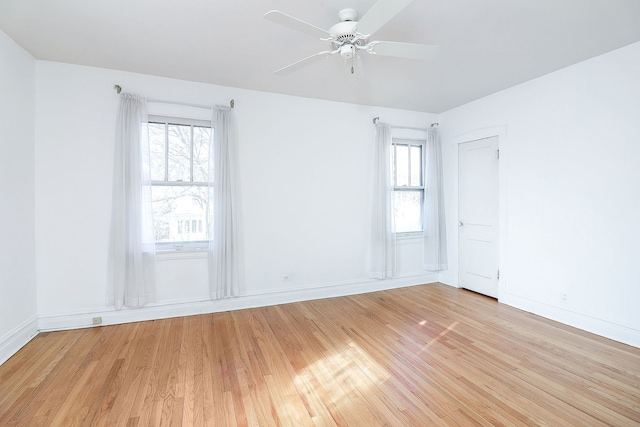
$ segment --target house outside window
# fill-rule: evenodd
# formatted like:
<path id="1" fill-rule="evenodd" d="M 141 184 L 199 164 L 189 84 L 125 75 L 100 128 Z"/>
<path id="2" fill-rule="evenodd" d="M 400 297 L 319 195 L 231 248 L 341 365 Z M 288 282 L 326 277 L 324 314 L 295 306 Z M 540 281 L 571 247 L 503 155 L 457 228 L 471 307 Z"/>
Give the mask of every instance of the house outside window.
<path id="1" fill-rule="evenodd" d="M 209 212 L 209 150 L 212 138 L 211 122 L 195 120 L 149 116 L 149 134 L 151 162 L 152 198 L 155 237 L 157 250 L 202 249 L 207 247 L 209 238 L 208 233 L 212 219 L 212 212 Z"/>

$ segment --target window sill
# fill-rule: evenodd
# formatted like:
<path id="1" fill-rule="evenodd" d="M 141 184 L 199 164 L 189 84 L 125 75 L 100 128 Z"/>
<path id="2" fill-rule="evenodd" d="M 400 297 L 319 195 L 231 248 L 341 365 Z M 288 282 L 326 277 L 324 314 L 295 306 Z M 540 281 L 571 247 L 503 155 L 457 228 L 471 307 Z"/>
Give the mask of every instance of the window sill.
<path id="1" fill-rule="evenodd" d="M 208 251 L 207 249 L 162 249 L 156 251 L 156 257 L 157 261 L 173 260 L 190 259 L 206 259 Z"/>
<path id="2" fill-rule="evenodd" d="M 404 232 L 402 233 L 396 233 L 396 241 L 401 244 L 409 244 L 421 242 L 423 238 L 423 233 L 421 232 Z"/>

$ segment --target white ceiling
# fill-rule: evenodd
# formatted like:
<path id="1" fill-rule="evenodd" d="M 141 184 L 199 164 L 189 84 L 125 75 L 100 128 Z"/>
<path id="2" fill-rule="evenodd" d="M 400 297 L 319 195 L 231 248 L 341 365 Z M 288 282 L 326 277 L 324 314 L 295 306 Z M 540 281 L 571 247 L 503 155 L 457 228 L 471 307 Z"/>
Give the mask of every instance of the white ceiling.
<path id="1" fill-rule="evenodd" d="M 115 0 L 0 0 L 0 28 L 37 59 L 101 67 L 229 86 L 315 98 L 435 113 L 439 113 L 503 89 L 640 40 L 640 0 L 416 0 L 378 31 L 372 39 L 440 45 L 439 58 L 430 62 L 363 55 L 362 66 L 352 76 L 338 55 L 285 76 L 275 76 L 272 71 L 327 48 L 326 43 L 263 19 L 264 12 L 276 9 L 326 29 L 338 22 L 337 11 L 346 7 L 354 7 L 362 16 L 376 0 Z"/>

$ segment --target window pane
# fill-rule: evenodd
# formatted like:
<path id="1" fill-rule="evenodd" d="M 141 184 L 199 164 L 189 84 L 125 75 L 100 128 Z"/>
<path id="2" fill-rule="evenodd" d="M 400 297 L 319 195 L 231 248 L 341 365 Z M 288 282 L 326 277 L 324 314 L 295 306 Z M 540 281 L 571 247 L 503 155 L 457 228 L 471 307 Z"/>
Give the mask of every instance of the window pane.
<path id="1" fill-rule="evenodd" d="M 395 224 L 396 232 L 402 232 L 421 231 L 422 227 L 421 208 L 423 191 L 419 190 L 414 191 L 394 191 L 394 200 Z"/>
<path id="2" fill-rule="evenodd" d="M 411 146 L 410 149 L 411 173 L 410 182 L 410 186 L 422 186 L 422 146 Z"/>
<path id="3" fill-rule="evenodd" d="M 409 172 L 408 168 L 409 164 L 409 150 L 407 145 L 396 145 L 396 154 L 395 158 L 396 162 L 396 186 L 409 186 Z"/>
<path id="4" fill-rule="evenodd" d="M 208 167 L 209 149 L 211 138 L 211 128 L 199 127 L 194 127 L 193 160 L 193 180 L 196 182 L 208 182 Z"/>
<path id="5" fill-rule="evenodd" d="M 191 181 L 191 126 L 182 125 L 168 124 L 168 181 Z"/>
<path id="6" fill-rule="evenodd" d="M 151 168 L 151 180 L 165 180 L 165 151 L 166 147 L 165 142 L 165 124 L 157 123 L 149 123 L 149 140 L 150 146 Z"/>
<path id="7" fill-rule="evenodd" d="M 207 233 L 210 222 L 207 213 L 208 188 L 204 187 L 178 186 L 152 186 L 154 229 L 157 242 L 178 242 L 208 240 Z M 203 227 L 193 227 L 194 221 L 203 221 Z"/>

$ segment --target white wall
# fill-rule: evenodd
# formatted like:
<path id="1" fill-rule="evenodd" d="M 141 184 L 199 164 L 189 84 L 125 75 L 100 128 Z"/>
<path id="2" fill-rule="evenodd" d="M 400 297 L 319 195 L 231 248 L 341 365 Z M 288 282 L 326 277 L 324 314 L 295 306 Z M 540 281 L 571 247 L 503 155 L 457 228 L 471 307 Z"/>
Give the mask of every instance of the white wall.
<path id="1" fill-rule="evenodd" d="M 343 294 L 436 280 L 421 269 L 421 244 L 407 241 L 400 248 L 400 274 L 406 277 L 391 281 L 375 282 L 368 279 L 373 116 L 397 126 L 425 127 L 435 119 L 434 115 L 293 97 L 94 68 L 39 61 L 36 68 L 36 198 L 38 307 L 43 329 L 87 325 L 94 314 L 101 312 L 106 323 L 122 320 L 122 316 L 105 310 L 106 263 L 110 212 L 113 144 L 118 98 L 112 86 L 117 83 L 126 90 L 151 98 L 203 104 L 227 104 L 233 97 L 239 132 L 239 144 L 245 280 L 240 300 L 221 303 L 207 302 L 206 263 L 202 256 L 187 254 L 161 256 L 158 264 L 158 305 L 163 306 L 127 313 L 128 319 L 196 312 Z M 161 106 L 150 104 L 150 113 Z"/>
<path id="2" fill-rule="evenodd" d="M 449 242 L 451 270 L 442 275 L 443 280 L 457 285 L 457 144 L 468 138 L 506 132 L 501 141 L 501 186 L 503 221 L 501 225 L 502 253 L 500 301 L 640 347 L 640 276 L 637 271 L 640 255 L 640 73 L 640 42 L 443 113 L 439 119 L 442 128 L 446 177 Z"/>
<path id="3" fill-rule="evenodd" d="M 0 247 L 0 364 L 29 340 L 37 331 L 35 263 L 34 210 L 34 122 L 35 96 L 34 92 L 35 70 L 35 60 L 0 30 L 0 236 L 2 243 Z"/>

